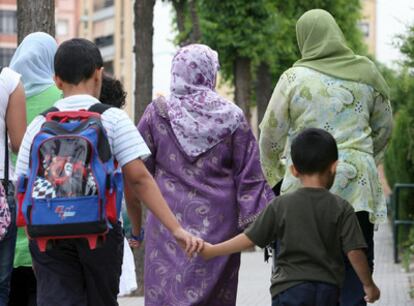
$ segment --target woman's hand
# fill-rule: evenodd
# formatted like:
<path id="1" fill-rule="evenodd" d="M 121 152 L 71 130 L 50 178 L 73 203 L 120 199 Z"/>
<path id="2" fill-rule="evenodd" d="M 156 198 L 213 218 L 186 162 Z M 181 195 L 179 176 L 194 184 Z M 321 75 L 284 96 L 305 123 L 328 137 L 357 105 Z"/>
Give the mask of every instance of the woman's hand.
<path id="1" fill-rule="evenodd" d="M 204 241 L 200 238 L 196 237 L 192 235 L 181 227 L 180 227 L 172 233 L 177 242 L 184 250 L 187 255 L 187 256 L 191 257 L 195 254 L 193 253 L 198 253 L 202 250 L 204 245 Z"/>

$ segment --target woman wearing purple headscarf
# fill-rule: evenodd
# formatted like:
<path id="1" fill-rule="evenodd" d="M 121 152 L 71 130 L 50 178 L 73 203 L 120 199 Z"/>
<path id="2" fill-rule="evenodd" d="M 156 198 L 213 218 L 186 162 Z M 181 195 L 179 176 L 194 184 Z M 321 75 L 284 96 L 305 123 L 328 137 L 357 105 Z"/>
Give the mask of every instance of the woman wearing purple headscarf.
<path id="1" fill-rule="evenodd" d="M 261 170 L 257 143 L 241 110 L 234 104 L 221 97 L 214 91 L 219 64 L 217 53 L 204 45 L 189 45 L 179 50 L 173 59 L 172 66 L 171 95 L 167 98 L 161 97 L 152 102 L 147 108 L 138 126 L 153 155 L 147 161 L 147 166 L 154 176 L 167 202 L 178 219 L 185 229 L 211 243 L 221 242 L 234 236 L 254 220 L 272 198 L 273 194 L 266 182 Z M 146 226 L 145 285 L 145 306 L 174 305 L 197 305 L 220 306 L 235 305 L 240 261 L 240 253 L 206 262 L 200 257 L 188 259 L 176 243 L 174 239 L 155 217 L 149 213 Z"/>

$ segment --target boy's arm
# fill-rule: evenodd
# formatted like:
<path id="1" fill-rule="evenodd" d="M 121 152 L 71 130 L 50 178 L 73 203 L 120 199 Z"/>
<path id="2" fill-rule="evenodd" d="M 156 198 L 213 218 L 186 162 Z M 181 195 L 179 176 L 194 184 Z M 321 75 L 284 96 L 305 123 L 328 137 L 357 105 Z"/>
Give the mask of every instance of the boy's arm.
<path id="1" fill-rule="evenodd" d="M 353 267 L 361 282 L 362 282 L 365 294 L 365 301 L 369 303 L 373 303 L 380 298 L 380 291 L 374 282 L 372 278 L 370 269 L 367 260 L 365 253 L 360 249 L 355 249 L 357 250 L 352 250 L 347 253 L 347 256 Z"/>
<path id="2" fill-rule="evenodd" d="M 143 161 L 139 160 L 133 160 L 122 167 L 122 170 L 128 184 L 131 189 L 140 200 L 142 200 L 147 207 L 173 235 L 177 241 L 185 250 L 188 255 L 191 255 L 195 252 L 199 252 L 203 246 L 203 241 L 199 238 L 195 237 L 183 229 L 168 206 L 153 178 L 144 165 Z"/>
<path id="3" fill-rule="evenodd" d="M 124 190 L 125 200 L 127 211 L 128 216 L 131 226 L 131 233 L 135 236 L 139 236 L 141 231 L 142 222 L 142 210 L 140 201 L 135 194 L 131 189 L 125 178 L 124 179 Z M 129 241 L 131 247 L 139 247 L 140 243 L 134 240 Z"/>
<path id="4" fill-rule="evenodd" d="M 237 253 L 243 250 L 253 247 L 255 244 L 243 233 L 231 239 L 221 243 L 213 245 L 206 243 L 201 253 L 202 257 L 207 260 L 217 256 L 229 255 L 230 254 Z"/>

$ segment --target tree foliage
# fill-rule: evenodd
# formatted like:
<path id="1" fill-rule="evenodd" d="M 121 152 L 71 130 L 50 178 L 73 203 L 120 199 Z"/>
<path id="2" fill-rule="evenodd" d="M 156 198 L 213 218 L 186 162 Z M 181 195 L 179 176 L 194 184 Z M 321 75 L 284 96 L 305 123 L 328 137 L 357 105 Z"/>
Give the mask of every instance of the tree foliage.
<path id="1" fill-rule="evenodd" d="M 395 115 L 394 130 L 388 149 L 385 156 L 385 162 L 384 166 L 387 179 L 392 187 L 397 183 L 414 183 L 414 79 L 412 72 L 414 65 L 414 25 L 408 28 L 407 34 L 400 36 L 400 49 L 405 57 L 401 71 L 395 72 L 386 69 L 384 75 L 390 86 L 392 103 Z M 414 192 L 411 190 L 405 190 L 401 192 L 399 199 L 400 203 L 397 213 L 400 219 L 414 219 Z M 414 228 L 411 228 L 410 233 L 408 227 L 398 229 L 398 236 L 401 246 L 414 246 Z M 410 248 L 405 249 L 410 251 Z"/>
<path id="2" fill-rule="evenodd" d="M 413 25 L 408 28 L 407 34 L 403 35 L 400 36 L 400 51 L 405 55 L 405 59 L 404 63 L 408 66 L 412 68 L 414 67 L 414 25 Z"/>
<path id="3" fill-rule="evenodd" d="M 232 79 L 233 75 L 234 62 L 237 57 L 242 58 L 248 58 L 253 62 L 257 62 L 261 59 L 266 59 L 266 61 L 271 61 L 273 52 L 269 48 L 269 41 L 275 33 L 277 26 L 274 11 L 274 6 L 267 0 L 246 1 L 242 0 L 222 1 L 216 1 L 200 0 L 199 5 L 203 42 L 210 46 L 219 52 L 223 75 L 227 79 Z"/>
<path id="4" fill-rule="evenodd" d="M 212 1 L 208 0 L 169 0 L 174 6 L 176 13 L 176 24 L 179 31 L 177 38 L 177 44 L 185 44 L 193 31 L 201 33 L 200 42 L 207 44 L 219 52 L 222 71 L 222 75 L 226 81 L 234 81 L 236 72 L 241 70 L 235 67 L 239 61 L 249 66 L 250 74 L 249 82 L 263 83 L 263 79 L 270 79 L 274 82 L 266 82 L 266 86 L 256 86 L 256 94 L 251 97 L 258 97 L 262 91 L 266 91 L 268 96 L 282 72 L 290 67 L 300 56 L 297 45 L 295 27 L 297 19 L 307 10 L 315 8 L 322 8 L 331 12 L 342 29 L 349 44 L 357 53 L 366 53 L 366 48 L 362 41 L 362 35 L 357 26 L 361 16 L 360 0 L 257 0 L 253 1 L 233 0 Z M 190 4 L 194 5 L 195 1 L 200 29 L 194 29 L 190 11 Z M 263 78 L 257 74 L 264 72 L 270 75 Z M 251 91 L 253 83 L 245 90 Z"/>
<path id="5" fill-rule="evenodd" d="M 358 27 L 358 23 L 361 18 L 361 0 L 298 0 L 288 1 L 282 0 L 274 0 L 276 7 L 277 20 L 279 21 L 279 26 L 276 31 L 273 43 L 275 70 L 275 77 L 277 78 L 297 60 L 301 57 L 297 44 L 296 37 L 296 22 L 300 16 L 308 10 L 318 8 L 327 10 L 332 14 L 343 31 L 346 39 L 350 47 L 357 53 L 362 54 L 366 54 L 366 47 L 363 42 L 362 38 L 362 34 Z"/>
<path id="6" fill-rule="evenodd" d="M 391 96 L 393 108 L 395 115 L 395 126 L 389 148 L 386 154 L 385 167 L 387 178 L 392 186 L 396 183 L 414 183 L 414 86 L 414 79 L 411 72 L 414 67 L 414 25 L 408 29 L 407 35 L 400 36 L 400 50 L 405 56 L 404 65 L 400 71 L 394 72 L 389 69 L 382 69 L 391 89 Z"/>
<path id="7" fill-rule="evenodd" d="M 255 65 L 265 61 L 272 67 L 276 77 L 291 66 L 300 56 L 297 45 L 295 27 L 297 19 L 306 11 L 315 8 L 327 9 L 335 18 L 342 29 L 350 47 L 358 53 L 366 54 L 366 48 L 362 40 L 362 35 L 358 27 L 358 22 L 361 17 L 360 0 L 293 0 L 289 1 L 281 0 L 262 0 L 252 1 L 236 0 L 215 2 L 217 1 L 199 0 L 199 8 L 202 26 L 202 41 L 219 51 L 225 78 L 231 78 L 233 73 L 231 64 L 236 56 L 247 57 L 251 59 Z"/>

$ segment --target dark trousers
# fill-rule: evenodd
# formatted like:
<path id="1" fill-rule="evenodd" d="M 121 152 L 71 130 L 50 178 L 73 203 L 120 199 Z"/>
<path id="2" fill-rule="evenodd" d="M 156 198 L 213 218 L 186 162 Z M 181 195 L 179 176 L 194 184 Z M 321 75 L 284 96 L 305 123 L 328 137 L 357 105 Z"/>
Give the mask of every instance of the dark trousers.
<path id="1" fill-rule="evenodd" d="M 339 289 L 337 286 L 325 283 L 319 282 L 305 282 L 290 288 L 275 296 L 272 301 L 272 306 L 336 306 L 338 302 L 339 296 Z"/>
<path id="2" fill-rule="evenodd" d="M 14 192 L 13 185 L 9 183 L 9 193 L 7 199 L 11 215 L 11 219 L 12 221 L 9 227 L 6 235 L 3 240 L 0 241 L 0 306 L 6 306 L 8 302 L 9 296 L 10 286 L 10 282 L 13 266 L 17 230 L 15 221 L 16 217 L 16 205 L 14 197 Z"/>
<path id="3" fill-rule="evenodd" d="M 32 267 L 19 267 L 13 269 L 11 280 L 11 284 L 10 297 L 9 301 L 8 306 L 36 306 L 36 279 Z"/>
<path id="4" fill-rule="evenodd" d="M 66 306 L 117 306 L 117 295 L 119 291 L 119 284 L 123 255 L 123 236 L 121 224 L 117 224 L 109 232 L 103 245 L 93 250 L 89 249 L 88 242 L 84 239 L 78 239 L 58 240 L 54 242 L 52 249 L 45 252 L 40 252 L 35 242 L 31 240 L 29 245 L 32 256 L 35 273 L 37 280 L 37 306 L 49 306 L 53 305 Z"/>
<path id="5" fill-rule="evenodd" d="M 366 306 L 367 304 L 364 299 L 365 294 L 363 290 L 363 286 L 349 261 L 345 255 L 345 280 L 343 286 L 341 290 L 340 305 L 343 306 Z M 374 226 L 369 220 L 369 212 L 357 212 L 356 214 L 362 231 L 366 241 L 368 247 L 366 250 L 367 259 L 372 272 L 373 272 L 374 258 L 374 239 L 373 241 Z"/>

